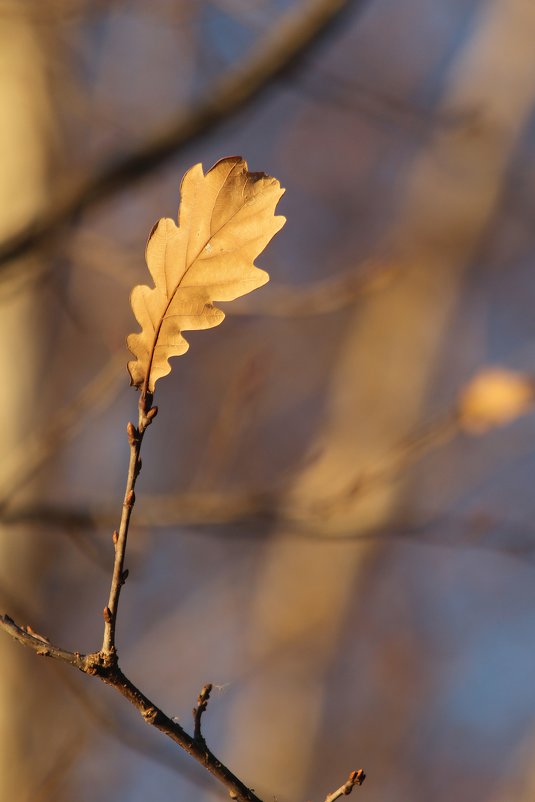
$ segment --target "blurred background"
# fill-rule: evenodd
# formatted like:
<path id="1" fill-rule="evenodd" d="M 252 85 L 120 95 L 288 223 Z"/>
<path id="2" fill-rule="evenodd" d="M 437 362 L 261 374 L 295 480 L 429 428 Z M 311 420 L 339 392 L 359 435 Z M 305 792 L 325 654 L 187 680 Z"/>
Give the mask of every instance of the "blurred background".
<path id="1" fill-rule="evenodd" d="M 351 769 L 364 768 L 369 778 L 355 793 L 369 802 L 526 802 L 535 796 L 535 533 L 533 376 L 535 372 L 535 8 L 530 0 L 352 0 L 214 0 L 191 3 L 180 0 L 0 0 L 0 358 L 3 370 L 0 478 L 0 609 L 71 650 L 90 651 L 100 646 L 113 557 L 111 535 L 119 519 L 128 455 L 125 425 L 137 416 L 137 393 L 128 385 L 125 337 L 138 328 L 128 304 L 131 287 L 148 281 L 143 246 L 155 219 L 176 215 L 181 175 L 198 161 L 207 169 L 222 156 L 239 155 L 287 187 L 279 209 L 288 222 L 257 262 L 271 273 L 271 284 L 225 308 L 228 317 L 218 330 L 190 333 L 190 351 L 157 386 L 158 417 L 146 436 L 127 562 L 131 574 L 121 599 L 118 638 L 122 669 L 163 709 L 191 731 L 191 709 L 204 682 L 216 686 L 203 722 L 208 745 L 264 800 L 316 802 L 343 783 Z M 11 802 L 225 798 L 226 791 L 103 685 L 24 650 L 6 636 L 0 639 L 0 797 Z"/>

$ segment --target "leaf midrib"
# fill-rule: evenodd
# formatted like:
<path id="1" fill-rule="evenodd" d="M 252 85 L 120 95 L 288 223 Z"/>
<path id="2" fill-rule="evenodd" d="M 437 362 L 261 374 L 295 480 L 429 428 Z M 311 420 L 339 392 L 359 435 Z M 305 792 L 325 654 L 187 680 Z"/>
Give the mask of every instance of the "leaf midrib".
<path id="1" fill-rule="evenodd" d="M 167 312 L 183 282 L 190 269 L 195 265 L 200 255 L 215 236 L 221 232 L 246 205 L 248 201 L 244 201 L 238 208 L 216 231 L 211 233 L 209 237 L 196 256 L 185 269 L 170 297 L 161 315 L 156 329 L 154 335 L 149 356 L 148 366 L 142 392 L 145 396 L 149 386 L 155 352 L 163 323 L 166 318 Z M 217 195 L 212 208 L 212 215 L 218 198 L 228 177 L 227 176 Z M 164 256 L 164 271 L 167 258 L 167 235 Z M 177 229 L 181 228 L 177 226 Z"/>

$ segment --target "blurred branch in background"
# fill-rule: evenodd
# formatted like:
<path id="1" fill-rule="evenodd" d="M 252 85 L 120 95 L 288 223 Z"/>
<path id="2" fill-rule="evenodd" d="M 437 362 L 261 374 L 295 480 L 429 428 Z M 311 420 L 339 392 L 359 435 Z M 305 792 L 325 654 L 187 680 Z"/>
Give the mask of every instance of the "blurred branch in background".
<path id="1" fill-rule="evenodd" d="M 15 0 L 1 0 L 0 5 L 0 16 L 10 20 L 15 20 L 19 18 L 32 23 L 43 24 L 59 24 L 67 20 L 79 17 L 85 17 L 93 12 L 97 14 L 120 4 L 121 0 L 82 0 L 48 0 L 45 4 L 37 0 L 28 0 L 24 3 L 20 3 Z"/>
<path id="2" fill-rule="evenodd" d="M 202 135 L 206 134 L 253 99 L 257 100 L 270 84 L 291 68 L 325 37 L 344 12 L 357 5 L 364 4 L 364 0 L 311 0 L 287 11 L 253 49 L 251 54 L 210 87 L 203 97 L 188 109 L 180 111 L 162 131 L 152 137 L 140 147 L 110 165 L 95 169 L 85 181 L 52 197 L 45 210 L 26 227 L 0 245 L 0 266 L 28 253 L 46 243 L 66 225 L 74 221 L 80 213 L 112 196 L 157 168 L 184 146 Z"/>
<path id="3" fill-rule="evenodd" d="M 45 462 L 57 453 L 62 444 L 71 439 L 96 415 L 110 407 L 124 383 L 125 375 L 124 366 L 125 356 L 122 352 L 113 355 L 93 379 L 79 391 L 77 397 L 63 407 L 57 408 L 37 431 L 29 433 L 27 437 L 16 449 L 11 451 L 3 463 L 0 473 L 0 507 L 12 506 L 16 497 Z M 329 314 L 355 302 L 362 294 L 380 290 L 389 279 L 394 267 L 372 264 L 360 271 L 348 273 L 301 287 L 286 287 L 274 285 L 259 301 L 246 299 L 236 302 L 227 314 L 248 315 L 265 315 L 277 317 L 304 317 Z M 108 264 L 94 246 L 79 249 L 86 254 L 85 261 L 82 255 L 82 265 L 90 263 L 98 268 Z M 238 377 L 237 393 L 242 391 L 243 380 L 248 380 L 249 368 L 245 366 L 245 372 Z M 117 259 L 113 259 L 113 275 L 127 279 L 126 272 L 121 272 Z M 229 424 L 224 422 L 224 429 L 230 432 Z"/>
<path id="4" fill-rule="evenodd" d="M 37 430 L 32 432 L 15 448 L 11 451 L 3 463 L 0 475 L 0 509 L 8 507 L 13 504 L 14 497 L 22 491 L 41 466 L 52 456 L 57 454 L 59 447 L 72 437 L 93 418 L 111 405 L 125 381 L 124 354 L 114 354 L 95 377 L 82 389 L 74 400 L 64 406 L 52 411 L 46 424 Z"/>
<path id="5" fill-rule="evenodd" d="M 382 527 L 360 531 L 329 532 L 327 519 L 320 522 L 312 515 L 307 518 L 305 510 L 299 510 L 299 520 L 277 511 L 278 497 L 266 495 L 263 499 L 253 495 L 205 493 L 199 494 L 185 493 L 166 497 L 139 497 L 143 509 L 137 517 L 136 530 L 148 530 L 185 528 L 179 533 L 183 537 L 188 529 L 196 536 L 226 540 L 243 540 L 259 546 L 270 536 L 270 527 L 275 520 L 285 527 L 285 537 L 291 540 L 337 544 L 349 547 L 370 541 L 380 541 L 384 543 L 405 542 L 441 548 L 480 549 L 495 552 L 535 565 L 535 529 L 527 522 L 516 521 L 511 518 L 498 518 L 482 510 L 464 515 L 445 511 L 420 523 L 400 520 Z M 3 524 L 14 527 L 22 524 L 61 531 L 90 559 L 105 571 L 108 566 L 106 562 L 107 551 L 94 536 L 97 531 L 110 529 L 116 522 L 111 506 L 90 508 L 40 505 L 3 514 L 0 519 Z"/>
<path id="6" fill-rule="evenodd" d="M 63 786 L 73 768 L 87 746 L 86 735 L 80 728 L 74 726 L 66 733 L 63 745 L 58 749 L 55 760 L 52 761 L 47 773 L 36 781 L 35 787 L 27 797 L 25 802 L 49 802 L 57 797 L 59 793 L 63 791 Z"/>
<path id="7" fill-rule="evenodd" d="M 351 113 L 360 115 L 369 122 L 374 121 L 387 125 L 395 124 L 397 128 L 411 136 L 433 133 L 437 129 L 457 129 L 477 125 L 481 120 L 483 113 L 482 109 L 475 107 L 454 109 L 446 111 L 419 107 L 409 101 L 370 88 L 342 74 L 336 74 L 323 67 L 316 71 L 312 80 L 307 79 L 307 75 L 294 77 L 294 85 L 306 97 L 313 101 L 346 110 Z"/>
<path id="8" fill-rule="evenodd" d="M 459 393 L 452 407 L 435 420 L 403 439 L 373 463 L 363 468 L 332 495 L 321 499 L 297 500 L 287 494 L 288 476 L 281 476 L 277 487 L 269 491 L 217 492 L 217 478 L 223 471 L 223 460 L 229 460 L 238 429 L 245 424 L 244 414 L 262 388 L 265 358 L 253 353 L 240 365 L 220 405 L 219 414 L 205 443 L 205 457 L 201 456 L 189 490 L 166 496 L 144 497 L 136 516 L 136 525 L 144 527 L 167 527 L 179 525 L 281 520 L 300 524 L 306 529 L 325 522 L 342 506 L 350 504 L 378 485 L 403 480 L 410 466 L 431 452 L 444 447 L 457 435 L 481 436 L 495 428 L 504 426 L 532 410 L 535 404 L 535 376 L 496 368 L 482 369 Z M 21 489 L 34 473 L 54 452 L 54 447 L 76 433 L 78 424 L 87 423 L 86 412 L 95 413 L 110 403 L 109 394 L 117 390 L 122 357 L 115 356 L 74 402 L 58 412 L 50 427 L 21 448 L 17 459 L 9 466 L 2 487 L 3 503 L 0 509 L 0 521 L 6 524 L 28 523 L 79 528 L 111 528 L 114 524 L 115 506 L 88 509 L 36 504 L 30 508 L 13 502 L 14 491 Z"/>
<path id="9" fill-rule="evenodd" d="M 271 282 L 257 298 L 252 296 L 238 299 L 230 306 L 224 308 L 226 315 L 285 317 L 305 317 L 332 313 L 351 305 L 369 293 L 379 291 L 404 269 L 403 265 L 370 259 L 352 269 L 321 280 L 293 286 Z M 132 283 L 132 264 L 139 260 L 139 253 L 88 231 L 82 231 L 67 247 L 67 256 L 74 269 L 94 271 L 112 279 L 129 290 Z M 0 292 L 5 284 L 0 283 Z"/>

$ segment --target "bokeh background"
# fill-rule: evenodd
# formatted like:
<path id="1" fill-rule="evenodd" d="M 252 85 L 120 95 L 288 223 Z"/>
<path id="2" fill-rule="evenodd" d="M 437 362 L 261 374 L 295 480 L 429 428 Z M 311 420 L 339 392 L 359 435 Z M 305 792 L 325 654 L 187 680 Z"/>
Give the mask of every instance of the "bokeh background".
<path id="1" fill-rule="evenodd" d="M 66 647 L 86 652 L 99 647 L 112 563 L 111 532 L 118 522 L 128 456 L 125 423 L 136 416 L 137 394 L 127 385 L 125 336 L 137 328 L 127 301 L 132 285 L 147 281 L 143 245 L 156 218 L 176 215 L 180 177 L 195 162 L 207 168 L 224 155 L 244 155 L 251 169 L 275 175 L 287 191 L 279 207 L 288 222 L 257 263 L 271 272 L 271 284 L 231 306 L 220 329 L 190 334 L 191 349 L 158 386 L 159 417 L 146 436 L 128 559 L 130 577 L 122 596 L 118 636 L 123 670 L 164 710 L 190 728 L 192 707 L 204 682 L 216 684 L 203 727 L 213 750 L 266 801 L 321 800 L 361 766 L 369 778 L 355 793 L 370 802 L 528 802 L 535 795 L 535 533 L 533 377 L 535 370 L 535 8 L 530 0 L 352 0 L 215 0 L 191 3 L 181 0 L 0 0 L 0 357 L 1 363 L 0 608 Z M 227 792 L 101 684 L 27 652 L 6 637 L 0 639 L 0 798 L 10 802 L 225 798 Z"/>

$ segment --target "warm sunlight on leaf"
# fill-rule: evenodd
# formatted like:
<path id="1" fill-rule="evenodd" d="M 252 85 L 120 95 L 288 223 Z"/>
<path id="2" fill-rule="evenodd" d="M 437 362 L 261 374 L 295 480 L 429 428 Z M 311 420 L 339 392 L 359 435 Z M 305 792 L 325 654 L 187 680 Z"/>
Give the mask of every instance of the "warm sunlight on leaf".
<path id="1" fill-rule="evenodd" d="M 182 181 L 178 226 L 169 218 L 161 219 L 152 230 L 146 247 L 146 259 L 155 286 L 139 285 L 134 288 L 131 298 L 132 308 L 142 331 L 128 336 L 128 347 L 136 358 L 127 364 L 133 386 L 152 393 L 157 380 L 171 371 L 168 358 L 186 353 L 189 345 L 182 335 L 183 330 L 204 329 L 216 326 L 224 320 L 224 313 L 214 305 L 213 301 L 230 301 L 263 285 L 269 280 L 268 273 L 254 266 L 254 261 L 285 222 L 283 216 L 274 216 L 275 208 L 284 191 L 277 180 L 262 173 L 248 173 L 247 163 L 239 157 L 230 157 L 220 161 L 205 174 L 200 163 L 188 170 Z"/>
<path id="2" fill-rule="evenodd" d="M 463 391 L 459 400 L 459 416 L 461 427 L 467 431 L 477 434 L 497 426 L 504 425 L 530 410 L 534 404 L 535 398 L 535 386 L 532 377 L 526 374 L 511 371 L 501 368 L 488 368 L 476 375 Z"/>

